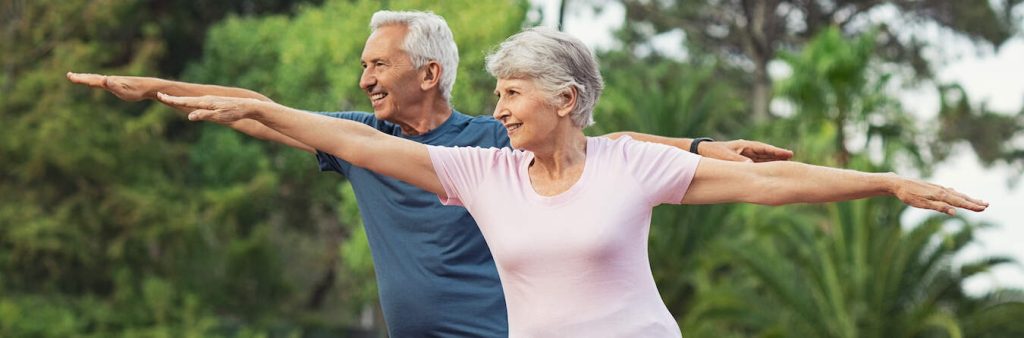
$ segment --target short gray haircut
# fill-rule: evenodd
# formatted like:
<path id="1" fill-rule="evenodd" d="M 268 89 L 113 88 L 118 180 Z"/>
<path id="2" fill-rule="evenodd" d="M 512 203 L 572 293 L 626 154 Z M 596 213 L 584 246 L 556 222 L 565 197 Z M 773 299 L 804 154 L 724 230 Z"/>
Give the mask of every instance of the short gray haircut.
<path id="1" fill-rule="evenodd" d="M 455 82 L 459 60 L 459 52 L 451 31 L 446 22 L 442 17 L 430 12 L 404 11 L 389 11 L 383 10 L 377 12 L 372 16 L 370 26 L 374 32 L 380 27 L 392 25 L 403 25 L 407 27 L 408 31 L 403 43 L 403 49 L 410 57 L 414 67 L 418 69 L 432 60 L 438 62 L 442 67 L 439 88 L 442 92 L 444 99 L 451 103 L 451 93 Z"/>
<path id="2" fill-rule="evenodd" d="M 496 51 L 486 57 L 486 67 L 489 73 L 499 79 L 517 78 L 531 80 L 543 90 L 551 94 L 548 101 L 556 104 L 560 93 L 571 87 L 576 88 L 578 95 L 576 105 L 570 116 L 574 125 L 581 128 L 588 127 L 594 123 L 593 112 L 604 86 L 596 58 L 583 42 L 568 34 L 541 27 L 534 27 L 511 36 L 500 45 Z"/>

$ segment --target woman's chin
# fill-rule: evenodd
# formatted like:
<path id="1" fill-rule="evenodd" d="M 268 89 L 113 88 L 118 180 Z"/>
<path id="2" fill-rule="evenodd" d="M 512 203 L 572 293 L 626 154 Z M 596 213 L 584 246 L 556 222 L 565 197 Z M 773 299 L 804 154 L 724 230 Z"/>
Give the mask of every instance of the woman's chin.
<path id="1" fill-rule="evenodd" d="M 523 148 L 526 146 L 521 142 L 517 142 L 517 141 L 513 139 L 514 140 L 510 140 L 510 145 L 513 149 L 522 150 L 527 150 Z"/>

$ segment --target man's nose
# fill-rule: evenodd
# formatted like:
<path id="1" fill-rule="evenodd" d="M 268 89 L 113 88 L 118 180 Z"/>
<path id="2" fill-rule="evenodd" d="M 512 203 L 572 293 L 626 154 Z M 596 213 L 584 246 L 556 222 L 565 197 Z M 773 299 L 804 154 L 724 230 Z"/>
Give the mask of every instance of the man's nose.
<path id="1" fill-rule="evenodd" d="M 359 84 L 361 88 L 365 90 L 369 90 L 372 86 L 376 84 L 376 78 L 365 68 L 361 75 Z"/>

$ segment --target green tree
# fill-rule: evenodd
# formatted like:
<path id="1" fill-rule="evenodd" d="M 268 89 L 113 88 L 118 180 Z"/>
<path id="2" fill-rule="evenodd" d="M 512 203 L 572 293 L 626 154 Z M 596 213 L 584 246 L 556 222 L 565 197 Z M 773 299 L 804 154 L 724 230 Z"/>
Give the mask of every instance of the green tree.
<path id="1" fill-rule="evenodd" d="M 716 77 L 719 65 L 712 60 L 707 64 L 681 62 L 656 53 L 642 55 L 638 52 L 643 46 L 629 45 L 622 50 L 609 51 L 598 55 L 607 87 L 594 113 L 597 124 L 587 132 L 596 135 L 615 131 L 628 130 L 675 137 L 706 135 L 724 138 L 740 130 L 750 130 L 743 117 L 747 108 L 745 101 L 734 88 L 735 82 Z M 649 249 L 652 271 L 663 299 L 671 312 L 680 319 L 691 311 L 696 294 L 710 269 L 709 259 L 722 251 L 715 244 L 720 238 L 732 236 L 743 229 L 732 225 L 730 220 L 736 212 L 736 207 L 731 205 L 664 207 L 655 208 L 650 229 Z"/>
<path id="2" fill-rule="evenodd" d="M 915 126 L 915 120 L 888 92 L 891 75 L 875 71 L 878 67 L 874 57 L 876 34 L 871 31 L 853 39 L 844 38 L 837 28 L 825 30 L 799 53 L 782 53 L 781 58 L 793 73 L 789 77 L 780 80 L 777 86 L 779 98 L 795 104 L 791 116 L 782 118 L 770 126 L 769 134 L 782 138 L 811 139 L 822 137 L 830 139 L 823 144 L 816 142 L 799 142 L 809 148 L 797 149 L 808 162 L 847 167 L 850 161 L 851 147 L 877 151 L 884 156 L 880 162 L 891 167 L 900 161 L 912 163 L 918 168 L 930 170 L 929 162 L 923 157 L 921 149 L 928 147 L 917 143 L 921 137 Z M 851 145 L 855 135 L 866 135 L 862 145 Z M 821 158 L 826 154 L 833 154 L 832 158 Z"/>
<path id="3" fill-rule="evenodd" d="M 760 223 L 753 219 L 751 224 L 764 234 L 732 243 L 729 257 L 737 259 L 743 272 L 749 272 L 750 279 L 735 276 L 717 280 L 717 287 L 704 290 L 696 311 L 685 322 L 701 335 L 720 336 L 722 326 L 729 332 L 783 337 L 802 336 L 829 337 L 892 337 L 969 336 L 975 333 L 1005 334 L 1021 330 L 1019 323 L 1008 323 L 1009 316 L 1021 316 L 1021 297 L 1007 297 L 994 301 L 999 293 L 984 297 L 985 301 L 976 301 L 963 293 L 962 287 L 965 279 L 1010 260 L 1006 258 L 990 257 L 954 268 L 951 261 L 972 239 L 977 226 L 960 218 L 958 229 L 952 228 L 945 216 L 934 217 L 908 231 L 901 227 L 898 216 L 903 207 L 884 199 L 828 205 L 829 222 L 824 225 L 813 219 L 773 219 L 771 223 Z M 972 322 L 985 323 L 983 328 L 970 326 Z M 723 260 L 720 264 L 733 265 Z"/>
<path id="4" fill-rule="evenodd" d="M 357 85 L 361 74 L 360 57 L 369 29 L 370 16 L 377 10 L 430 10 L 446 18 L 460 49 L 460 65 L 452 99 L 456 109 L 469 114 L 489 114 L 493 101 L 490 92 L 495 80 L 484 71 L 483 60 L 488 50 L 518 30 L 525 19 L 527 3 L 508 1 L 450 1 L 441 3 L 426 1 L 391 1 L 384 4 L 372 1 L 327 1 L 323 6 L 303 8 L 295 16 L 231 17 L 211 29 L 203 53 L 203 59 L 187 68 L 184 77 L 187 81 L 242 87 L 256 90 L 285 105 L 312 111 L 371 111 L 365 94 Z M 329 242 L 313 241 L 320 258 L 314 262 L 295 264 L 289 272 L 288 283 L 308 292 L 308 304 L 318 303 L 335 311 L 318 311 L 308 314 L 320 321 L 330 321 L 332 316 L 340 316 L 354 326 L 364 314 L 374 313 L 377 303 L 371 258 L 350 186 L 338 176 L 321 174 L 327 179 L 309 177 L 314 165 L 307 156 L 281 146 L 265 144 L 257 140 L 243 140 L 247 144 L 258 144 L 271 163 L 282 164 L 274 170 L 281 175 L 280 188 L 298 194 L 310 194 L 312 199 L 291 205 L 277 205 L 283 209 L 295 208 L 294 215 L 320 215 L 316 224 L 330 224 L 332 219 L 342 218 L 339 226 L 321 226 L 313 229 L 312 238 L 330 238 Z M 283 245 L 280 250 L 291 256 L 305 257 L 313 253 L 288 253 L 300 249 Z M 225 128 L 203 129 L 204 134 L 237 134 Z M 331 289 L 341 294 L 337 301 L 325 301 Z M 294 219 L 281 219 L 282 228 L 296 224 Z M 341 203 L 329 194 L 341 190 Z M 319 278 L 308 276 L 304 271 L 319 271 Z M 338 209 L 340 215 L 315 211 Z M 381 328 L 380 316 L 376 316 L 374 326 Z M 487 18 L 487 26 L 480 26 L 481 18 Z"/>
<path id="5" fill-rule="evenodd" d="M 775 59 L 778 52 L 801 46 L 822 31 L 836 24 L 845 32 L 858 33 L 857 29 L 863 29 L 863 20 L 875 10 L 885 7 L 897 10 L 908 22 L 924 22 L 933 23 L 978 42 L 1000 45 L 1018 31 L 1019 18 L 1014 18 L 1012 12 L 1021 1 L 1015 0 L 987 2 L 944 0 L 918 1 L 897 0 L 879 1 L 802 1 L 780 0 L 758 1 L 737 0 L 725 1 L 683 1 L 659 2 L 624 0 L 629 28 L 648 36 L 677 29 L 684 31 L 688 45 L 707 50 L 732 58 L 740 58 L 752 65 L 752 112 L 756 119 L 767 119 L 773 82 L 768 72 L 768 63 Z M 921 76 L 931 75 L 930 65 L 921 53 L 923 44 L 915 39 L 901 39 L 895 34 L 890 34 L 887 47 L 881 50 L 899 62 L 911 65 Z"/>
<path id="6" fill-rule="evenodd" d="M 139 104 L 126 104 L 108 95 L 68 85 L 62 74 L 69 70 L 172 77 L 197 50 L 209 23 L 231 12 L 259 13 L 290 10 L 292 1 L 244 1 L 203 5 L 197 15 L 195 7 L 138 1 L 15 1 L 0 2 L 0 91 L 0 125 L 5 126 L 0 138 L 0 244 L 0 336 L 153 335 L 176 336 L 210 336 L 231 317 L 256 318 L 290 289 L 281 278 L 282 263 L 269 246 L 268 223 L 255 220 L 266 210 L 277 180 L 265 158 L 241 158 L 254 149 L 229 139 L 201 140 L 167 110 Z M 194 166 L 204 160 L 190 155 L 190 145 L 199 142 L 225 154 L 222 174 Z"/>
<path id="7" fill-rule="evenodd" d="M 933 26 L 967 39 L 982 48 L 1001 45 L 1020 32 L 1021 17 L 1012 13 L 1020 8 L 1020 0 L 974 2 L 949 0 L 911 1 L 899 0 L 877 1 L 799 1 L 781 0 L 759 1 L 736 0 L 728 1 L 652 1 L 623 0 L 627 20 L 623 30 L 634 39 L 644 41 L 664 32 L 679 31 L 684 33 L 684 43 L 688 51 L 704 51 L 717 55 L 729 66 L 741 69 L 748 73 L 735 79 L 743 81 L 750 100 L 750 110 L 756 123 L 771 119 L 769 105 L 772 101 L 775 84 L 767 67 L 783 53 L 798 50 L 814 37 L 836 26 L 848 39 L 873 28 L 878 31 L 878 46 L 872 50 L 884 58 L 885 62 L 911 76 L 897 79 L 901 82 L 934 87 L 942 93 L 951 84 L 935 83 L 933 67 L 940 61 L 928 56 L 925 50 L 929 45 L 917 32 L 923 27 Z M 934 147 L 919 147 L 919 156 L 931 156 L 929 163 L 943 160 L 947 149 L 957 142 L 966 142 L 983 151 L 976 153 L 983 164 L 1004 163 L 1024 169 L 1020 150 L 1010 142 L 1022 133 L 1024 123 L 1020 114 L 994 114 L 983 106 L 966 105 L 970 110 L 952 116 L 943 114 L 943 122 L 924 136 Z M 893 11 L 900 22 L 875 22 L 882 11 Z M 953 124 L 973 126 L 974 133 L 963 133 Z"/>
<path id="8" fill-rule="evenodd" d="M 749 214 L 740 221 L 762 233 L 725 243 L 729 257 L 738 257 L 740 273 L 713 279 L 715 287 L 697 291 L 701 299 L 684 323 L 702 335 L 717 336 L 725 333 L 773 336 L 864 337 L 927 337 L 941 334 L 952 337 L 967 336 L 972 333 L 998 335 L 1020 332 L 1019 325 L 1006 321 L 1009 316 L 1020 316 L 1024 298 L 1001 295 L 1016 293 L 998 290 L 979 299 L 963 293 L 963 280 L 1012 260 L 1002 257 L 989 257 L 959 266 L 952 265 L 952 258 L 971 241 L 978 225 L 961 218 L 954 223 L 939 215 L 911 228 L 901 225 L 900 216 L 906 207 L 893 199 L 870 199 L 804 210 L 797 215 Z M 883 92 L 885 76 L 874 76 L 870 70 L 873 34 L 850 40 L 842 38 L 837 31 L 824 31 L 799 54 L 784 57 L 794 73 L 777 87 L 796 107 L 793 115 L 772 125 L 790 138 L 795 134 L 815 161 L 834 163 L 867 171 L 889 171 L 900 162 L 898 154 L 917 155 L 912 135 L 893 131 L 907 130 L 913 124 Z M 855 130 L 867 135 L 868 144 L 856 152 L 847 148 L 850 137 L 841 130 Z M 884 155 L 877 159 L 868 155 L 873 136 L 882 140 L 875 150 Z M 737 267 L 731 260 L 721 260 L 717 269 Z M 813 153 L 836 155 L 816 158 Z"/>

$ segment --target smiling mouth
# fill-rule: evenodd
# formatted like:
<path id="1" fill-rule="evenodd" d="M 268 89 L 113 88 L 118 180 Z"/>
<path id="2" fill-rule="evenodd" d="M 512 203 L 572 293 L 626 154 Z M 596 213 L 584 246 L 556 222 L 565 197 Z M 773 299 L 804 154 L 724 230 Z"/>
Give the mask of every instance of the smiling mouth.
<path id="1" fill-rule="evenodd" d="M 506 125 L 507 131 L 509 133 L 511 133 L 516 130 L 520 128 L 522 124 L 520 123 L 516 123 L 512 124 Z"/>
<path id="2" fill-rule="evenodd" d="M 377 102 L 388 96 L 388 94 L 382 92 L 380 93 L 371 94 L 370 97 L 372 102 Z"/>

